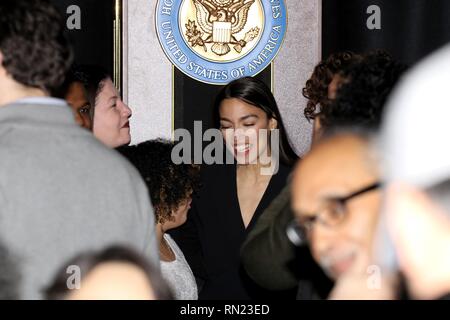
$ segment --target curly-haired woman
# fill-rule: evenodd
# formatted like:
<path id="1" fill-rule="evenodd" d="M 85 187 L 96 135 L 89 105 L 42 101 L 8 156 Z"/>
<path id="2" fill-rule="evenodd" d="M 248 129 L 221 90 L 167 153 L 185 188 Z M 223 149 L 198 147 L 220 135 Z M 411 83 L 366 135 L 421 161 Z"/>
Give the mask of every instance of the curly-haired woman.
<path id="1" fill-rule="evenodd" d="M 171 158 L 173 143 L 161 139 L 144 142 L 136 146 L 124 147 L 120 151 L 139 171 L 147 185 L 151 200 L 154 207 L 157 235 L 159 245 L 162 275 L 171 287 L 177 300 L 195 300 L 199 297 L 195 278 L 181 250 L 170 236 L 167 231 L 178 227 L 185 223 L 187 218 L 187 213 L 190 208 L 192 193 L 197 190 L 199 182 L 199 169 L 196 165 L 184 164 L 175 165 Z"/>

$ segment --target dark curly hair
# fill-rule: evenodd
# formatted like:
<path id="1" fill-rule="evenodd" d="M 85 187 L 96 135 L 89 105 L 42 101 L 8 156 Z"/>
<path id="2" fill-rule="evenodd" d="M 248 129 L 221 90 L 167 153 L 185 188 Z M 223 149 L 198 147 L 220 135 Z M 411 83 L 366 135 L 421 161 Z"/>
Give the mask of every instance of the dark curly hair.
<path id="1" fill-rule="evenodd" d="M 61 17 L 57 9 L 47 0 L 34 0 L 30 1 L 20 0 L 0 0 L 0 50 L 3 56 L 3 66 L 16 81 L 26 86 L 39 88 L 52 95 L 62 84 L 73 59 L 73 53 L 64 34 L 64 28 Z"/>
<path id="2" fill-rule="evenodd" d="M 77 65 L 73 65 L 65 75 L 65 79 L 62 85 L 55 91 L 54 96 L 63 99 L 65 98 L 67 94 L 71 84 L 75 82 L 81 83 L 86 89 L 87 87 L 89 78 L 89 74 L 87 74 L 84 70 L 80 69 Z"/>
<path id="3" fill-rule="evenodd" d="M 351 126 L 361 126 L 375 130 L 377 130 L 380 124 L 384 106 L 389 95 L 396 84 L 402 75 L 406 71 L 407 66 L 397 61 L 384 51 L 376 51 L 366 54 L 360 62 L 343 71 L 343 76 L 350 81 L 342 85 L 338 90 L 337 98 L 325 109 L 321 115 L 321 122 L 325 131 L 333 128 Z"/>
<path id="4" fill-rule="evenodd" d="M 172 151 L 174 144 L 168 140 L 158 139 L 141 143 L 135 146 L 129 146 L 118 149 L 137 169 L 140 173 L 147 185 L 151 200 L 155 210 L 156 222 L 161 223 L 172 219 L 172 211 L 177 209 L 183 201 L 190 197 L 192 193 L 197 191 L 200 183 L 199 174 L 199 166 L 191 164 L 174 164 L 171 158 Z"/>
<path id="5" fill-rule="evenodd" d="M 305 117 L 309 120 L 313 120 L 324 108 L 329 103 L 328 94 L 328 87 L 333 78 L 334 75 L 338 74 L 346 68 L 360 59 L 360 56 L 349 51 L 341 52 L 332 54 L 326 59 L 321 61 L 314 69 L 312 74 L 302 91 L 303 96 L 308 100 L 306 108 L 304 110 Z"/>

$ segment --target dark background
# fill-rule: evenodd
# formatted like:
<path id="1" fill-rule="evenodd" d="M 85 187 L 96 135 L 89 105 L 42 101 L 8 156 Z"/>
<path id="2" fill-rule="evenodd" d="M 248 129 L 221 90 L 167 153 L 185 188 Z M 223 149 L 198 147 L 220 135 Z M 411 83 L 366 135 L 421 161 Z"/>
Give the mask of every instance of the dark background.
<path id="1" fill-rule="evenodd" d="M 78 5 L 81 10 L 81 30 L 66 30 L 67 34 L 73 45 L 75 53 L 75 62 L 78 64 L 91 64 L 98 65 L 106 69 L 113 76 L 113 32 L 114 10 L 114 0 L 51 0 L 60 10 L 65 22 L 70 15 L 66 13 L 67 8 L 72 5 Z"/>
<path id="2" fill-rule="evenodd" d="M 358 52 L 365 52 L 371 49 L 386 49 L 396 58 L 408 64 L 412 64 L 450 40 L 450 0 L 323 0 L 322 35 L 322 51 L 324 59 L 331 53 L 346 50 Z M 365 24 L 370 15 L 365 12 L 370 5 L 378 5 L 381 10 L 381 30 L 369 30 Z"/>

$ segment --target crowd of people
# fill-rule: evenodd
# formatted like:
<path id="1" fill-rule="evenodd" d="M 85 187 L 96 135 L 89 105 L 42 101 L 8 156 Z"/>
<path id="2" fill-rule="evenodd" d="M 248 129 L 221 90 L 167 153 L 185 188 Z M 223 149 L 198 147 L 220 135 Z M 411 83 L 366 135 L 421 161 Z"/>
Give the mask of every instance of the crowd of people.
<path id="1" fill-rule="evenodd" d="M 0 4 L 0 299 L 137 299 L 156 300 L 277 299 L 445 299 L 450 293 L 450 198 L 450 154 L 445 147 L 450 128 L 446 122 L 450 112 L 446 104 L 446 88 L 450 80 L 450 46 L 445 47 L 416 66 L 408 67 L 381 50 L 364 53 L 343 52 L 333 54 L 318 64 L 305 84 L 299 84 L 299 91 L 307 100 L 306 107 L 298 107 L 298 116 L 313 122 L 313 140 L 310 150 L 301 157 L 295 153 L 274 95 L 264 82 L 251 77 L 238 78 L 222 88 L 212 105 L 216 129 L 220 131 L 224 155 L 235 160 L 231 164 L 209 164 L 177 163 L 172 159 L 176 142 L 159 138 L 131 146 L 130 126 L 131 110 L 124 102 L 107 72 L 98 66 L 73 64 L 73 57 L 59 13 L 47 0 L 3 0 Z M 267 155 L 276 166 L 261 160 Z"/>

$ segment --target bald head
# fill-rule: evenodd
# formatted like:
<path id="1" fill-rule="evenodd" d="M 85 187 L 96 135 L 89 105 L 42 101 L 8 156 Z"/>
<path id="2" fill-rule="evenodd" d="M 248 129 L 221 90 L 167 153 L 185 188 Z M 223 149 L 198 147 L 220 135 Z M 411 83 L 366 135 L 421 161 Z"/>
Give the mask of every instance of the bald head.
<path id="1" fill-rule="evenodd" d="M 378 178 L 378 174 L 369 143 L 367 139 L 348 133 L 343 133 L 318 142 L 310 152 L 298 165 L 294 173 L 293 189 L 299 191 L 309 198 L 314 195 L 328 194 L 326 189 L 333 187 L 333 191 L 328 195 L 337 196 L 344 194 L 348 191 L 352 191 L 354 187 L 358 188 L 362 184 L 368 183 Z"/>
<path id="2" fill-rule="evenodd" d="M 351 133 L 342 133 L 319 141 L 306 157 L 299 164 L 295 170 L 292 188 L 292 204 L 297 219 L 300 223 L 304 221 L 321 220 L 324 215 L 333 211 L 329 210 L 332 199 L 345 198 L 352 194 L 378 182 L 379 177 L 368 140 Z M 379 191 L 373 190 L 354 197 L 344 203 L 343 209 L 345 217 L 339 225 L 331 227 L 314 221 L 314 226 L 308 233 L 313 256 L 332 278 L 336 278 L 351 266 L 359 252 L 370 250 L 373 232 L 375 228 L 379 205 Z M 321 218 L 316 219 L 319 214 Z"/>

